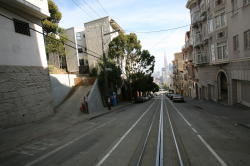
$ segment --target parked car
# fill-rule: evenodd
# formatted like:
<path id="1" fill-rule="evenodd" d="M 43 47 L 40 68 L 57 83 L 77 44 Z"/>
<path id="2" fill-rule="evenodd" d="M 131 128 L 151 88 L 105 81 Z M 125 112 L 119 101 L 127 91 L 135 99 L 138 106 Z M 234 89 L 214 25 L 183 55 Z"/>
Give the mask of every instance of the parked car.
<path id="1" fill-rule="evenodd" d="M 170 99 L 172 100 L 172 95 L 174 95 L 174 93 L 167 93 L 166 96 Z"/>
<path id="2" fill-rule="evenodd" d="M 135 98 L 135 103 L 143 103 L 144 102 L 143 97 L 140 96 Z"/>
<path id="3" fill-rule="evenodd" d="M 172 98 L 173 102 L 184 102 L 184 97 L 182 95 L 178 94 L 174 94 L 173 96 L 172 94 Z"/>

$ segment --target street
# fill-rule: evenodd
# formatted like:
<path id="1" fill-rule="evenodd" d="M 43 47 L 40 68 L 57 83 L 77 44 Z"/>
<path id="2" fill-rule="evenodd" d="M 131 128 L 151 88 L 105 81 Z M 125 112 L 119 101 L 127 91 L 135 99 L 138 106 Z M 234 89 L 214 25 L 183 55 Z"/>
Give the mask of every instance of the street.
<path id="1" fill-rule="evenodd" d="M 250 165 L 250 144 L 249 140 L 250 136 L 250 130 L 246 128 L 234 125 L 231 120 L 223 115 L 214 114 L 213 111 L 209 112 L 205 109 L 195 107 L 190 100 L 185 103 L 173 103 L 164 96 L 158 96 L 142 104 L 134 104 L 97 118 L 83 122 L 78 123 L 73 126 L 59 132 L 54 133 L 35 138 L 6 151 L 1 150 L 0 165 L 6 166 L 17 165 L 23 165 L 27 166 L 36 165 L 60 165 L 64 166 L 71 165 L 78 166 L 82 165 L 90 166 L 94 165 L 113 166 L 141 165 L 146 166 L 158 165 L 183 166 L 226 166 L 232 165 L 243 166 Z M 218 113 L 222 112 L 218 109 Z"/>

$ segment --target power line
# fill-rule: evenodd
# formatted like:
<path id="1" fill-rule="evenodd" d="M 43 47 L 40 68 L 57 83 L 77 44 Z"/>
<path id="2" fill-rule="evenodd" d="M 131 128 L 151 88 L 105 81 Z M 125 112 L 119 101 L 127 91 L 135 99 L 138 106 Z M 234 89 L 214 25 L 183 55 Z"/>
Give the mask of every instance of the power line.
<path id="1" fill-rule="evenodd" d="M 98 0 L 96 0 L 99 5 L 105 13 L 109 16 L 109 12 L 103 7 L 102 3 Z"/>
<path id="2" fill-rule="evenodd" d="M 90 13 L 88 13 L 82 8 L 80 4 L 77 4 L 79 3 L 74 0 L 71 0 L 77 7 L 87 15 L 92 18 L 95 18 L 90 15 L 88 14 Z"/>
<path id="3" fill-rule="evenodd" d="M 37 30 L 30 27 L 29 28 L 29 29 L 43 35 L 44 36 L 48 37 L 53 40 L 56 41 L 63 43 L 65 45 L 70 47 L 74 49 L 78 49 L 77 48 L 65 43 L 64 42 L 57 39 L 53 37 L 48 35 L 48 34 L 43 33 L 45 32 L 41 32 Z M 11 18 L 5 15 L 0 13 L 0 16 L 4 17 L 14 22 L 14 19 Z M 85 51 L 84 53 L 85 53 L 98 59 L 102 59 L 101 58 L 97 56 L 92 54 Z M 70 41 L 74 44 L 77 44 L 73 42 L 74 41 L 68 40 Z M 89 50 L 85 47 L 82 47 L 87 50 Z M 98 54 L 99 55 L 101 56 L 102 55 Z M 64 39 L 66 39 L 65 37 Z"/>
<path id="4" fill-rule="evenodd" d="M 192 24 L 187 24 L 189 25 L 185 25 L 177 27 L 166 29 L 157 30 L 147 31 L 134 31 L 124 30 L 128 32 L 141 33 L 155 33 L 168 31 L 180 29 L 186 27 L 194 25 Z M 232 10 L 229 11 L 224 13 L 226 15 L 239 10 L 243 8 L 244 6 L 244 5 L 236 9 Z M 214 16 L 209 19 L 213 19 L 217 17 L 218 16 Z"/>
<path id="5" fill-rule="evenodd" d="M 68 38 L 58 35 L 63 39 L 69 41 L 71 43 L 83 48 L 86 50 L 87 50 L 97 55 L 101 56 L 101 54 L 94 52 L 96 51 L 91 50 L 84 46 L 76 43 L 73 41 L 68 39 Z M 0 15 L 8 19 L 13 21 L 13 19 L 9 17 L 7 17 L 7 16 L 0 13 Z M 32 23 L 42 28 L 44 28 L 42 26 L 35 23 L 31 21 L 30 22 Z"/>
<path id="6" fill-rule="evenodd" d="M 84 0 L 83 0 L 79 2 L 83 2 L 86 6 L 90 7 L 88 8 L 99 17 L 101 17 L 101 15 L 99 15 L 99 13 L 93 8 L 92 7 L 90 4 L 88 4 L 88 2 Z"/>
<path id="7" fill-rule="evenodd" d="M 151 33 L 164 32 L 168 31 L 175 30 L 190 26 L 192 24 L 187 24 L 189 25 L 185 25 L 183 26 L 177 27 L 166 29 L 157 30 L 147 31 L 134 31 L 132 32 L 135 33 Z M 124 31 L 131 32 L 133 31 L 128 31 L 126 30 Z"/>

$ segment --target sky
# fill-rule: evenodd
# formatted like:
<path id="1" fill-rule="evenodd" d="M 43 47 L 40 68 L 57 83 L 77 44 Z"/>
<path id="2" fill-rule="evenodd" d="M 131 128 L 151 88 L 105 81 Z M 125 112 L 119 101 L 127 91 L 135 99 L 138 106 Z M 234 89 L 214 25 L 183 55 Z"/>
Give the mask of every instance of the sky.
<path id="1" fill-rule="evenodd" d="M 156 57 L 155 71 L 160 71 L 164 64 L 164 55 L 166 55 L 169 63 L 173 60 L 173 54 L 176 52 L 180 52 L 184 44 L 185 32 L 189 30 L 188 26 L 190 23 L 190 15 L 188 9 L 184 8 L 187 0 L 54 0 L 62 14 L 62 19 L 60 22 L 60 26 L 64 28 L 77 27 L 83 27 L 85 22 L 97 19 L 108 15 L 116 21 L 125 31 L 127 33 L 133 32 L 137 34 L 138 38 L 141 42 L 142 48 L 149 50 L 151 54 Z M 146 32 L 170 29 L 183 26 L 187 26 L 182 28 L 173 30 L 150 33 L 140 33 L 142 32 Z"/>

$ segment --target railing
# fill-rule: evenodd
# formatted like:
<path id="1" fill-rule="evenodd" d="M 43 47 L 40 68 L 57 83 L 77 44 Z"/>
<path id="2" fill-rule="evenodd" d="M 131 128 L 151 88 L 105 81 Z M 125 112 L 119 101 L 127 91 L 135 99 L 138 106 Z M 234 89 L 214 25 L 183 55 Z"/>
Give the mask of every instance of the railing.
<path id="1" fill-rule="evenodd" d="M 202 37 L 201 33 L 197 33 L 196 35 L 195 33 L 194 40 L 194 46 L 198 46 L 198 45 L 202 44 Z"/>
<path id="2" fill-rule="evenodd" d="M 197 53 L 196 56 L 196 63 L 199 64 L 204 64 L 209 63 L 208 53 L 207 52 L 203 52 L 201 53 Z"/>

